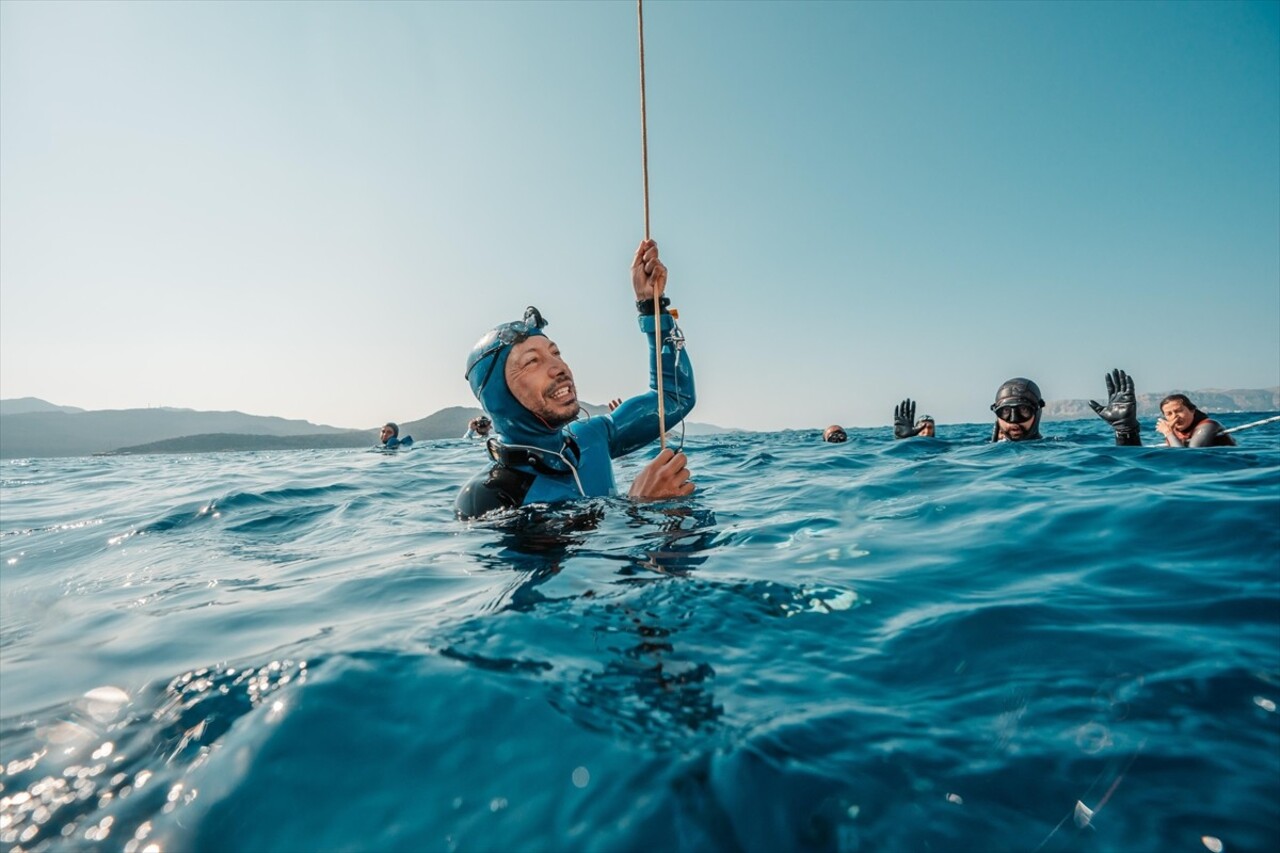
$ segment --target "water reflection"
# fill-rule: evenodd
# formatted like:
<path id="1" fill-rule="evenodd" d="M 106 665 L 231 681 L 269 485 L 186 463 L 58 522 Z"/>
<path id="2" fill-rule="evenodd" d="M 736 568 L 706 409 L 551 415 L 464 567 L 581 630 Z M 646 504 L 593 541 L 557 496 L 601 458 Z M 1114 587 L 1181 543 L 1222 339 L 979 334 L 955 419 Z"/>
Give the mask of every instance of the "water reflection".
<path id="1" fill-rule="evenodd" d="M 306 680 L 307 662 L 285 659 L 243 669 L 224 666 L 188 671 L 137 697 L 111 685 L 93 688 L 78 700 L 34 714 L 6 720 L 0 724 L 0 844 L 17 852 L 55 849 L 67 844 L 107 845 L 130 852 L 152 846 L 153 818 L 192 804 L 200 791 L 188 782 L 187 774 L 206 760 L 214 743 L 251 710 L 269 702 L 265 720 L 271 723 L 280 688 Z"/>
<path id="2" fill-rule="evenodd" d="M 482 669 L 536 678 L 560 669 L 558 676 L 545 680 L 552 705 L 588 729 L 648 735 L 661 745 L 712 728 L 724 713 L 714 694 L 715 668 L 680 645 L 680 636 L 690 620 L 663 607 L 649 605 L 648 587 L 689 577 L 706 559 L 717 538 L 715 514 L 680 502 L 637 504 L 627 501 L 594 501 L 565 508 L 535 509 L 509 514 L 491 525 L 497 536 L 495 544 L 478 558 L 486 570 L 516 572 L 514 581 L 500 589 L 481 619 L 470 621 L 452 634 L 442 654 Z M 612 539 L 602 527 L 623 521 L 627 536 Z M 613 580 L 603 586 L 598 583 L 600 565 L 607 567 Z M 545 589 L 557 579 L 568 594 L 550 595 Z M 608 549 L 619 542 L 625 546 L 620 552 Z M 568 582 L 561 575 L 580 573 Z M 576 677 L 564 672 L 578 667 Z M 583 657 L 593 662 L 583 668 Z"/>

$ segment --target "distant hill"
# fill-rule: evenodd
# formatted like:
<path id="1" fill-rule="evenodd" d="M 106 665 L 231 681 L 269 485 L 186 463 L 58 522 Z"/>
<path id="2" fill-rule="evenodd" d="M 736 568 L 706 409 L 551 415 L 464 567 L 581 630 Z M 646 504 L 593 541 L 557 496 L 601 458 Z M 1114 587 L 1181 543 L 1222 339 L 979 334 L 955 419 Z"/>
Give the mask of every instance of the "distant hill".
<path id="1" fill-rule="evenodd" d="M 117 449 L 95 455 L 118 455 L 215 452 L 372 447 L 378 443 L 377 431 L 347 431 L 331 434 L 291 435 L 284 436 L 216 433 L 188 436 Z"/>
<path id="2" fill-rule="evenodd" d="M 699 436 L 732 433 L 738 433 L 749 432 L 740 428 L 732 427 L 724 427 L 708 423 L 686 421 L 684 425 L 686 434 L 690 436 Z"/>
<path id="3" fill-rule="evenodd" d="M 232 412 L 205 412 L 187 409 L 159 408 L 90 411 L 56 405 L 37 398 L 0 399 L 0 458 L 79 456 L 98 454 L 176 453 L 373 446 L 377 441 L 377 426 L 360 430 L 313 424 L 307 421 Z M 417 420 L 399 424 L 401 435 L 411 435 L 418 441 L 461 438 L 471 418 L 483 413 L 476 407 L 449 407 Z M 686 423 L 687 434 L 700 435 L 730 431 L 708 424 Z M 584 404 L 585 411 L 596 415 L 607 412 L 606 406 Z"/>
<path id="4" fill-rule="evenodd" d="M 187 409 L 159 408 L 90 411 L 53 404 L 35 397 L 0 399 L 0 458 L 75 456 L 110 453 L 187 453 L 246 450 L 358 447 L 375 445 L 379 423 L 364 430 L 313 424 L 304 420 L 252 415 L 239 412 L 204 412 Z M 1266 389 L 1200 390 L 1186 392 L 1205 412 L 1216 413 L 1280 411 L 1280 386 Z M 418 442 L 463 437 L 470 419 L 483 413 L 478 407 L 447 407 L 423 418 L 400 424 L 401 435 L 412 435 Z M 1044 414 L 1048 420 L 1070 420 L 1096 417 L 1085 399 L 1049 400 Z M 1139 418 L 1146 419 L 1158 416 L 1158 402 L 1170 392 L 1139 394 Z M 744 432 L 707 423 L 685 422 L 685 434 L 693 436 Z M 584 410 L 593 415 L 607 413 L 607 406 L 583 404 Z"/>
<path id="5" fill-rule="evenodd" d="M 377 441 L 377 426 L 361 430 L 319 425 L 302 420 L 228 412 L 211 412 L 166 408 L 86 411 L 30 397 L 0 400 L 0 458 L 72 456 L 113 453 L 186 453 L 251 450 L 324 448 L 373 446 Z M 1196 404 L 1209 413 L 1280 411 L 1280 386 L 1267 389 L 1201 390 L 1186 392 Z M 454 406 L 442 409 L 424 418 L 400 424 L 401 435 L 412 435 L 418 442 L 463 437 L 470 419 L 483 413 L 479 408 Z M 1044 413 L 1048 420 L 1070 420 L 1096 417 L 1085 399 L 1049 400 Z M 1170 392 L 1139 394 L 1139 418 L 1146 419 L 1158 416 L 1158 402 Z M 696 436 L 743 431 L 697 422 L 685 422 L 686 434 Z M 591 415 L 605 414 L 608 407 L 584 403 L 583 408 Z"/>
<path id="6" fill-rule="evenodd" d="M 1185 393 L 1202 410 L 1209 413 L 1258 412 L 1280 411 L 1280 386 L 1267 389 L 1246 389 L 1224 390 L 1210 389 L 1182 392 L 1139 393 L 1137 399 L 1140 419 L 1159 417 L 1159 401 L 1173 393 Z M 1047 400 L 1044 417 L 1049 420 L 1071 420 L 1097 417 L 1086 399 L 1082 399 Z M 1105 403 L 1104 399 L 1095 398 L 1101 403 Z"/>
<path id="7" fill-rule="evenodd" d="M 467 432 L 469 420 L 484 413 L 479 408 L 455 407 L 442 409 L 426 417 L 409 422 L 399 424 L 401 436 L 410 435 L 417 441 L 462 437 Z"/>
<path id="8" fill-rule="evenodd" d="M 351 431 L 335 427 L 312 424 L 306 421 L 250 415 L 239 412 L 203 412 L 188 410 L 151 409 L 126 409 L 76 412 L 44 411 L 0 415 L 0 458 L 82 456 L 181 437 L 220 433 L 228 433 L 273 436 L 297 436 L 347 433 Z"/>
<path id="9" fill-rule="evenodd" d="M 72 413 L 85 411 L 84 409 L 68 406 L 60 406 L 38 398 L 30 397 L 0 399 L 0 416 L 14 414 L 24 414 L 38 412 L 57 412 Z"/>
<path id="10" fill-rule="evenodd" d="M 419 420 L 398 424 L 401 435 L 412 435 L 416 441 L 449 438 L 460 438 L 466 433 L 470 419 L 484 414 L 481 409 L 474 407 L 448 407 Z M 741 431 L 695 422 L 685 422 L 685 428 L 687 435 L 706 435 Z M 607 406 L 583 403 L 582 407 L 588 414 L 595 415 L 606 414 L 608 410 Z"/>

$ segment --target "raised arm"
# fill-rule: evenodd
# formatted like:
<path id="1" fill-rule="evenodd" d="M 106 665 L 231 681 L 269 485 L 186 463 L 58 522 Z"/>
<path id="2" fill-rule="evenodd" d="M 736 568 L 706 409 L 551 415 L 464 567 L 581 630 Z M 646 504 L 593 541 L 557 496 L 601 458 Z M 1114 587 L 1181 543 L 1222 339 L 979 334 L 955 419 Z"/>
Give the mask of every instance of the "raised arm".
<path id="1" fill-rule="evenodd" d="M 894 408 L 894 435 L 896 439 L 903 439 L 917 436 L 921 430 L 915 426 L 916 403 L 908 398 Z"/>
<path id="2" fill-rule="evenodd" d="M 612 426 L 609 439 L 610 455 L 615 458 L 631 452 L 659 437 L 657 409 L 657 361 L 655 352 L 653 303 L 654 295 L 659 297 L 661 307 L 660 324 L 665 430 L 675 426 L 691 411 L 696 401 L 694 375 L 675 316 L 667 311 L 669 302 L 664 295 L 668 272 L 659 258 L 657 244 L 649 239 L 640 243 L 630 268 L 640 328 L 648 341 L 649 390 L 618 405 L 611 414 Z"/>
<path id="3" fill-rule="evenodd" d="M 1107 406 L 1103 406 L 1090 399 L 1089 404 L 1098 415 L 1115 430 L 1116 445 L 1133 446 L 1141 446 L 1140 427 L 1136 414 L 1137 409 L 1136 396 L 1133 380 L 1123 370 L 1115 369 L 1105 377 L 1108 394 Z"/>

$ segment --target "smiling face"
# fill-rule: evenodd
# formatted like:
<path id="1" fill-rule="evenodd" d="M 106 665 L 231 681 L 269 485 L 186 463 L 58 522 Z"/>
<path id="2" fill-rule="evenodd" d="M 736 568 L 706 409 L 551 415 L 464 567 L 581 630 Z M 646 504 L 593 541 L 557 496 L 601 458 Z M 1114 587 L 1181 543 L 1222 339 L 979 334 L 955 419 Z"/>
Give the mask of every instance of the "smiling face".
<path id="1" fill-rule="evenodd" d="M 1194 418 L 1194 408 L 1187 406 L 1180 400 L 1175 399 L 1165 402 L 1161 407 L 1161 411 L 1166 421 L 1181 433 L 1189 429 Z"/>
<path id="2" fill-rule="evenodd" d="M 511 394 L 523 407 L 543 421 L 549 427 L 558 427 L 575 419 L 580 409 L 572 374 L 555 343 L 541 335 L 529 337 L 513 346 L 505 367 L 505 378 Z"/>

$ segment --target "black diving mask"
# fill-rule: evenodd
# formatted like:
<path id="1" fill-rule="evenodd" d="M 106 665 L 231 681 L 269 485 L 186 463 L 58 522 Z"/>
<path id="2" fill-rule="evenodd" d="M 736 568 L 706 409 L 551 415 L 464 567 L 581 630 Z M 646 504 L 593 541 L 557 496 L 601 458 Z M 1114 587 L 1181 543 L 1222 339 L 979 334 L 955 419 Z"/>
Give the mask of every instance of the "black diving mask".
<path id="1" fill-rule="evenodd" d="M 1037 410 L 1036 406 L 1025 404 L 1005 405 L 994 409 L 997 418 L 1008 423 L 1025 423 L 1033 420 Z"/>

